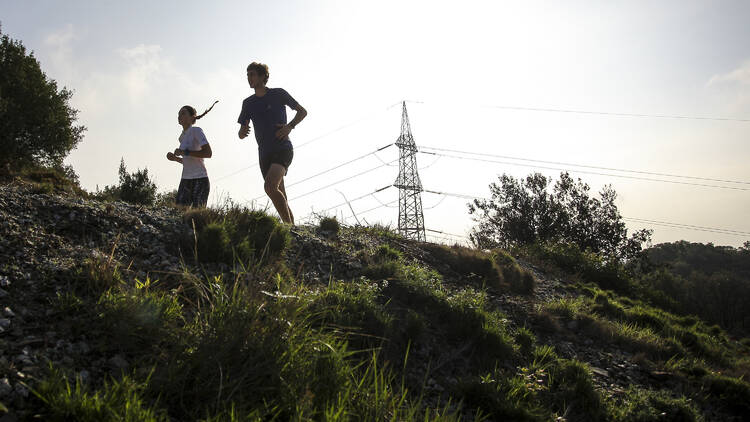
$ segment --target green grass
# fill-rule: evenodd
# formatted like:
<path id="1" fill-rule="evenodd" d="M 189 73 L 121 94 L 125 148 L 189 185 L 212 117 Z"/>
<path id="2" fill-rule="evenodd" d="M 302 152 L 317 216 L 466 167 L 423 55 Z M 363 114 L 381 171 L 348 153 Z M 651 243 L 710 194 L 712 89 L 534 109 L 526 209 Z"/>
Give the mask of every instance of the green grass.
<path id="1" fill-rule="evenodd" d="M 616 406 L 613 420 L 626 422 L 692 422 L 701 421 L 702 417 L 694 403 L 684 397 L 675 397 L 667 391 L 653 391 L 630 387 L 621 402 Z"/>
<path id="2" fill-rule="evenodd" d="M 101 387 L 95 390 L 86 385 L 78 378 L 73 381 L 61 371 L 51 367 L 49 375 L 32 391 L 42 405 L 36 411 L 44 416 L 44 420 L 65 422 L 69 421 L 94 422 L 122 421 L 129 422 L 155 422 L 168 421 L 165 412 L 156 406 L 150 406 L 144 398 L 145 385 L 134 380 L 130 377 L 126 376 L 118 380 L 106 380 Z"/>
<path id="3" fill-rule="evenodd" d="M 698 318 L 671 314 L 638 299 L 600 288 L 607 283 L 570 284 L 571 297 L 544 304 L 524 321 L 498 311 L 497 296 L 533 292 L 534 279 L 505 251 L 482 252 L 459 247 L 432 247 L 429 254 L 452 269 L 448 282 L 410 247 L 407 254 L 400 249 L 403 239 L 383 228 L 351 228 L 376 238 L 375 248 L 359 247 L 358 258 L 364 265 L 363 274 L 351 280 L 330 279 L 326 285 L 301 283 L 279 263 L 290 237 L 275 220 L 251 210 L 230 206 L 224 208 L 188 210 L 184 221 L 198 233 L 182 247 L 197 248 L 199 263 L 224 263 L 223 273 L 211 272 L 215 266 L 184 266 L 184 273 L 163 280 L 128 280 L 111 254 L 83 262 L 59 280 L 64 289 L 51 300 L 55 312 L 74 318 L 73 335 L 86 334 L 95 351 L 105 357 L 121 353 L 131 366 L 127 372 L 105 381 L 95 377 L 85 385 L 58 368 L 36 386 L 33 405 L 45 420 L 195 420 L 218 421 L 261 420 L 458 420 L 467 411 L 477 419 L 530 421 L 553 420 L 564 415 L 567 420 L 665 420 L 662 412 L 679 420 L 700 420 L 699 406 L 710 402 L 731 415 L 742 415 L 750 398 L 748 383 L 739 378 L 750 365 L 736 357 L 750 350 L 717 327 L 706 325 Z M 649 369 L 668 371 L 681 394 L 633 388 L 617 399 L 607 399 L 595 388 L 586 363 L 561 358 L 546 341 L 546 334 L 579 340 L 586 335 L 609 347 L 636 353 Z M 579 267 L 581 279 L 610 271 L 592 264 L 587 273 Z M 563 250 L 557 252 L 575 269 L 578 255 Z M 440 381 L 440 394 L 425 385 L 428 378 Z"/>

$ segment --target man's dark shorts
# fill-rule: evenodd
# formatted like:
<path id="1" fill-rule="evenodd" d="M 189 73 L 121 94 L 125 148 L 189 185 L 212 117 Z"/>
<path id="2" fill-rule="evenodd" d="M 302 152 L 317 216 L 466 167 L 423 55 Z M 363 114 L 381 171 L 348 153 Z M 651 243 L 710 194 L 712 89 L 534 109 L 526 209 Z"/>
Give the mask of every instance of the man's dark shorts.
<path id="1" fill-rule="evenodd" d="M 276 163 L 282 165 L 285 169 L 285 176 L 288 172 L 288 168 L 293 160 L 293 149 L 280 149 L 268 156 L 264 157 L 259 154 L 259 161 L 260 169 L 262 173 L 264 180 L 272 164 Z"/>

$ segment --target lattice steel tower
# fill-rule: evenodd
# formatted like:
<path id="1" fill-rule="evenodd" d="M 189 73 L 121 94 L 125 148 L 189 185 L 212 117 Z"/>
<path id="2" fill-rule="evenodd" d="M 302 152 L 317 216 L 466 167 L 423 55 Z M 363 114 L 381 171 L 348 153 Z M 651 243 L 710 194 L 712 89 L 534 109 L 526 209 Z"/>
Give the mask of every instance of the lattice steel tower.
<path id="1" fill-rule="evenodd" d="M 412 135 L 405 103 L 403 101 L 402 109 L 401 133 L 396 143 L 399 149 L 399 174 L 394 184 L 399 190 L 399 209 L 398 230 L 404 237 L 421 241 L 426 241 L 421 196 L 422 187 L 418 173 L 416 158 L 417 148 Z"/>

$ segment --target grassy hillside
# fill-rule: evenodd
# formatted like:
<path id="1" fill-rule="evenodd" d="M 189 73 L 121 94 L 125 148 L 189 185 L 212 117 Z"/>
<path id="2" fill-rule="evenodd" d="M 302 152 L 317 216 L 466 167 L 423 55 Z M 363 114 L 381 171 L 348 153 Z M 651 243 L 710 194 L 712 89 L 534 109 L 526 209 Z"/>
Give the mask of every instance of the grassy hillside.
<path id="1" fill-rule="evenodd" d="M 520 251 L 483 251 L 409 241 L 382 227 L 341 227 L 329 220 L 318 226 L 285 227 L 263 213 L 234 206 L 187 212 L 167 207 L 143 208 L 116 202 L 101 202 L 17 183 L 0 186 L 0 276 L 4 311 L 0 344 L 0 401 L 12 417 L 22 420 L 142 421 L 329 420 L 653 421 L 742 420 L 750 411 L 750 344 L 695 316 L 671 313 L 626 286 L 637 285 L 623 269 L 605 266 L 595 257 L 565 246 L 545 245 Z"/>

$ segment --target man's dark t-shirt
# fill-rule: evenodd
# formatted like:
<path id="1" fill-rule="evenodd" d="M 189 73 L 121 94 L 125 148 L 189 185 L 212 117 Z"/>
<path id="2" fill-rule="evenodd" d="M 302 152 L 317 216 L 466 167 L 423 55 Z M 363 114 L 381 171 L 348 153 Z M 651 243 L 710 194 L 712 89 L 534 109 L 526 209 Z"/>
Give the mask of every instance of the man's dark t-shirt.
<path id="1" fill-rule="evenodd" d="M 259 149 L 260 156 L 265 157 L 283 149 L 292 149 L 292 144 L 289 138 L 278 140 L 275 135 L 278 129 L 277 124 L 287 124 L 286 107 L 296 108 L 298 104 L 283 88 L 268 88 L 264 96 L 259 97 L 254 94 L 243 101 L 242 109 L 237 122 L 243 124 L 249 120 L 252 121 L 255 132 L 255 136 Z"/>

